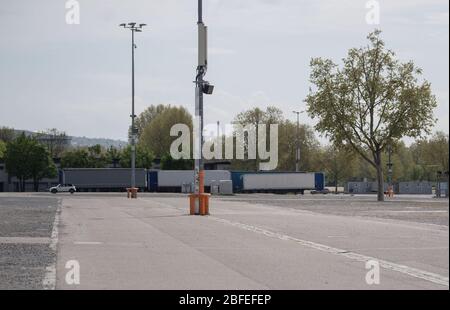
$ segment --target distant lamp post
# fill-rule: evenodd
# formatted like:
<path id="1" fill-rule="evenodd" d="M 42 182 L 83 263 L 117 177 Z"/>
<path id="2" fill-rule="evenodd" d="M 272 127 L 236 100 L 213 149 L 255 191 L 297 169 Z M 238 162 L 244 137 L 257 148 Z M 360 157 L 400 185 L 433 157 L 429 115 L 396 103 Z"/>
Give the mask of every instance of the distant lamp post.
<path id="1" fill-rule="evenodd" d="M 300 132 L 300 114 L 304 113 L 306 111 L 293 111 L 293 113 L 297 115 L 297 122 L 296 141 L 296 172 L 299 172 L 300 166 L 300 136 L 299 138 Z"/>
<path id="2" fill-rule="evenodd" d="M 131 172 L 131 189 L 134 190 L 136 189 L 136 156 L 136 141 L 137 129 L 135 126 L 135 117 L 136 119 L 135 110 L 135 68 L 134 70 L 135 62 L 135 58 L 134 58 L 136 46 L 134 36 L 135 38 L 135 32 L 143 32 L 143 27 L 148 26 L 145 24 L 138 24 L 134 22 L 127 23 L 129 24 L 123 23 L 118 26 L 131 30 L 131 40 L 132 46 L 131 44 L 132 52 L 132 112 L 131 117 L 132 121 L 131 130 Z"/>
<path id="3" fill-rule="evenodd" d="M 393 170 L 392 155 L 393 151 L 392 149 L 392 145 L 389 145 L 388 148 L 388 165 L 387 163 L 388 169 L 388 188 L 387 193 L 389 197 L 393 197 L 394 196 L 393 179 Z"/>
<path id="4" fill-rule="evenodd" d="M 392 154 L 392 147 L 390 144 L 388 147 L 388 165 L 387 163 L 388 169 L 388 185 L 391 186 L 392 186 L 393 178 L 393 171 Z"/>

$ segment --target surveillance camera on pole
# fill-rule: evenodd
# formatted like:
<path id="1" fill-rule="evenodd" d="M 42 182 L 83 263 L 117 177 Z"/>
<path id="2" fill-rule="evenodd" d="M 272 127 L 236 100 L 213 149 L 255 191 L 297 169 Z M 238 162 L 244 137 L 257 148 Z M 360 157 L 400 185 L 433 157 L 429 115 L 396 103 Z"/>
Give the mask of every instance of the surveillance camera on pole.
<path id="1" fill-rule="evenodd" d="M 203 79 L 206 74 L 208 65 L 207 54 L 208 47 L 207 44 L 207 28 L 203 22 L 203 6 L 202 0 L 198 0 L 198 20 L 197 24 L 198 30 L 198 61 L 197 72 L 195 81 L 196 87 L 195 115 L 198 126 L 197 131 L 197 138 L 195 142 L 194 149 L 198 149 L 198 158 L 195 159 L 195 193 L 190 198 L 190 202 L 191 214 L 196 215 L 206 215 L 209 213 L 208 208 L 208 201 L 209 197 L 204 193 L 204 170 L 202 149 L 203 147 L 203 94 L 211 95 L 215 87 Z"/>

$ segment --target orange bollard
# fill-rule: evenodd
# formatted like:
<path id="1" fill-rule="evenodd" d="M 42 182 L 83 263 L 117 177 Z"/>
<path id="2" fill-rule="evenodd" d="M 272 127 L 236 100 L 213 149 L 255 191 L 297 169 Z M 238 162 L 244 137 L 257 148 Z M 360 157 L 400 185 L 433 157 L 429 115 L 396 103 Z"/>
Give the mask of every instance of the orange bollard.
<path id="1" fill-rule="evenodd" d="M 209 215 L 209 202 L 210 194 L 205 194 L 204 189 L 204 181 L 205 173 L 203 170 L 199 172 L 199 194 L 194 193 L 189 195 L 190 213 L 190 215 L 199 215 L 204 216 Z M 195 210 L 196 208 L 196 204 L 199 203 L 199 214 L 196 214 Z"/>
<path id="2" fill-rule="evenodd" d="M 137 188 L 128 188 L 126 189 L 127 191 L 127 198 L 130 199 L 130 198 L 132 199 L 136 199 L 137 197 L 137 193 L 139 189 Z"/>
<path id="3" fill-rule="evenodd" d="M 195 215 L 195 209 L 196 199 L 197 195 L 195 194 L 191 194 L 189 195 L 190 203 L 190 215 Z"/>

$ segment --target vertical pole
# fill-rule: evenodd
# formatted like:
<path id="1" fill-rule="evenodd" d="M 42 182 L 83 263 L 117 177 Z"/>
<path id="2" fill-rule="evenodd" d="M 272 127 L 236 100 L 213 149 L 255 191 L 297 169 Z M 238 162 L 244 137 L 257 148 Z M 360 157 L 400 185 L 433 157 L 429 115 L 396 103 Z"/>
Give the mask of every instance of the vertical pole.
<path id="1" fill-rule="evenodd" d="M 297 116 L 297 121 L 296 140 L 296 155 L 295 153 L 296 161 L 296 166 L 295 171 L 298 172 L 300 171 L 300 136 L 299 138 L 300 133 L 300 129 L 299 125 L 300 121 L 299 116 L 301 112 L 297 111 L 293 111 Z"/>
<path id="2" fill-rule="evenodd" d="M 220 139 L 220 121 L 217 121 L 217 145 L 218 147 L 220 143 L 220 148 L 222 145 L 223 144 L 219 142 L 221 142 Z M 222 152 L 224 150 L 221 150 L 221 154 Z"/>
<path id="3" fill-rule="evenodd" d="M 392 148 L 390 144 L 388 147 L 388 182 L 389 186 L 392 186 L 392 175 L 393 171 L 392 166 L 393 166 L 392 161 Z"/>
<path id="4" fill-rule="evenodd" d="M 135 66 L 134 59 L 135 50 L 134 35 L 134 29 L 131 29 L 132 35 L 132 113 L 131 118 L 132 118 L 131 141 L 131 188 L 135 188 L 136 184 L 135 183 L 135 165 L 136 156 L 135 133 L 135 75 L 134 64 Z"/>
<path id="5" fill-rule="evenodd" d="M 198 23 L 203 23 L 202 17 L 203 9 L 202 4 L 202 0 L 198 0 Z"/>
<path id="6" fill-rule="evenodd" d="M 297 112 L 297 137 L 296 141 L 297 145 L 296 158 L 296 172 L 299 172 L 300 153 L 299 130 L 299 112 Z"/>
<path id="7" fill-rule="evenodd" d="M 194 178 L 195 186 L 195 194 L 198 195 L 197 197 L 204 192 L 203 187 L 202 189 L 203 184 L 202 180 L 203 162 L 202 158 L 203 156 L 202 152 L 203 142 L 203 77 L 205 69 L 199 60 L 199 63 L 197 68 L 196 85 L 196 91 L 195 114 L 197 125 L 197 141 L 195 141 L 197 149 L 197 158 L 195 158 L 195 174 Z M 202 0 L 198 0 L 198 23 L 197 21 L 199 36 L 199 41 L 200 39 L 200 28 L 204 26 L 202 18 Z M 195 214 L 200 214 L 200 198 L 198 198 L 195 207 Z M 198 46 L 200 47 L 200 41 Z M 198 53 L 200 54 L 200 48 Z"/>
<path id="8" fill-rule="evenodd" d="M 201 193 L 201 186 L 200 182 L 201 174 L 200 176 L 201 171 L 202 159 L 201 161 L 202 155 L 202 124 L 200 108 L 201 96 L 202 91 L 200 86 L 199 81 L 197 81 L 195 94 L 196 92 L 195 116 L 196 127 L 197 131 L 196 135 L 196 139 L 194 142 L 197 149 L 197 156 L 195 159 L 195 175 L 194 179 L 195 185 L 195 194 L 198 195 Z M 195 213 L 197 216 L 200 212 L 200 199 L 197 199 L 195 205 Z"/>

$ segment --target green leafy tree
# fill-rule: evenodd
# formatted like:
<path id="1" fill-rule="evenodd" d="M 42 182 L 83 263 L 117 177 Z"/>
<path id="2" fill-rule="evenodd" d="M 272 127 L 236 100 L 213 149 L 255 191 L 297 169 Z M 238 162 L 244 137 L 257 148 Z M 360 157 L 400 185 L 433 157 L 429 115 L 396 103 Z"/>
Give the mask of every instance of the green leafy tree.
<path id="1" fill-rule="evenodd" d="M 3 160 L 6 152 L 6 143 L 4 141 L 0 140 L 0 160 Z"/>
<path id="2" fill-rule="evenodd" d="M 192 122 L 192 117 L 186 109 L 182 107 L 176 107 L 168 106 L 159 114 L 150 121 L 146 126 L 139 140 L 139 145 L 151 151 L 157 159 L 170 152 L 171 143 L 178 137 L 170 137 L 170 131 L 174 124 L 184 124 L 188 126 L 192 132 L 193 123 Z"/>
<path id="3" fill-rule="evenodd" d="M 34 189 L 37 193 L 39 190 L 39 181 L 44 178 L 52 178 L 57 176 L 57 169 L 51 157 L 49 152 L 45 146 L 39 143 L 33 143 L 28 154 L 30 158 L 28 162 L 30 177 L 33 181 Z"/>
<path id="4" fill-rule="evenodd" d="M 61 168 L 106 168 L 108 164 L 108 159 L 107 152 L 103 149 L 101 145 L 96 145 L 86 148 L 78 148 L 66 151 L 62 154 L 61 161 Z"/>
<path id="5" fill-rule="evenodd" d="M 286 120 L 279 123 L 279 162 L 277 170 L 282 171 L 295 171 L 297 143 L 297 139 L 300 141 L 300 171 L 318 171 L 322 170 L 321 166 L 321 162 L 318 161 L 318 157 L 320 152 L 320 145 L 311 127 L 306 125 L 300 125 L 299 132 L 299 136 L 297 137 L 297 123 Z"/>
<path id="6" fill-rule="evenodd" d="M 265 111 L 257 107 L 240 113 L 235 117 L 234 123 L 244 126 L 253 125 L 255 128 L 256 139 L 256 143 L 258 146 L 259 136 L 259 125 L 265 125 L 268 133 L 270 129 L 270 124 L 279 124 L 284 121 L 283 114 L 281 110 L 275 107 L 268 107 Z M 232 163 L 234 167 L 243 170 L 252 170 L 259 171 L 260 164 L 260 160 L 258 152 L 256 152 L 256 160 L 236 161 L 236 160 Z M 244 139 L 246 145 L 244 150 L 247 150 L 247 145 L 248 141 Z M 247 156 L 247 151 L 245 151 L 245 155 Z"/>
<path id="7" fill-rule="evenodd" d="M 18 138 L 8 143 L 5 158 L 6 169 L 9 175 L 17 177 L 19 180 L 20 191 L 25 191 L 25 181 L 28 179 L 33 179 L 34 183 L 34 187 L 37 192 L 38 186 L 40 180 L 45 177 L 54 177 L 56 173 L 56 168 L 45 147 L 42 145 L 35 139 L 31 137 L 26 137 L 25 134 L 21 134 Z"/>
<path id="8" fill-rule="evenodd" d="M 138 141 L 144 132 L 146 127 L 159 115 L 163 113 L 166 110 L 170 109 L 172 107 L 169 105 L 151 105 L 135 119 L 135 126 L 137 129 L 137 137 Z M 130 135 L 131 133 L 131 127 L 130 125 L 129 134 Z"/>
<path id="9" fill-rule="evenodd" d="M 64 168 L 90 168 L 90 163 L 89 154 L 87 150 L 83 148 L 76 148 L 78 149 L 69 150 L 63 153 L 61 159 L 61 167 Z"/>
<path id="10" fill-rule="evenodd" d="M 88 154 L 89 168 L 106 168 L 108 164 L 107 156 L 105 151 L 104 150 L 101 145 L 97 144 L 98 145 L 91 146 L 87 148 Z"/>
<path id="11" fill-rule="evenodd" d="M 14 129 L 6 127 L 1 127 L 0 130 L 0 141 L 4 141 L 5 143 L 10 142 L 15 139 L 15 134 Z"/>
<path id="12" fill-rule="evenodd" d="M 192 160 L 181 159 L 177 160 L 173 159 L 170 155 L 171 154 L 167 154 L 162 157 L 161 162 L 161 169 L 164 170 L 192 170 L 194 166 L 194 161 Z"/>
<path id="13" fill-rule="evenodd" d="M 449 136 L 442 132 L 437 132 L 435 135 L 428 139 L 421 139 L 412 144 L 409 149 L 413 159 L 414 167 L 414 172 L 413 179 L 418 180 L 422 180 L 435 181 L 437 171 L 441 171 L 444 172 L 449 171 Z"/>
<path id="14" fill-rule="evenodd" d="M 363 158 L 376 170 L 378 186 L 378 201 L 384 201 L 383 191 L 384 171 L 382 156 L 388 146 L 393 144 L 404 137 L 419 137 L 425 133 L 429 133 L 435 122 L 433 111 L 437 105 L 436 100 L 431 91 L 431 84 L 426 81 L 418 81 L 423 71 L 416 67 L 413 62 L 401 63 L 395 58 L 394 52 L 386 49 L 384 43 L 380 37 L 380 31 L 376 31 L 368 35 L 370 43 L 367 47 L 350 49 L 342 69 L 330 60 L 316 58 L 311 61 L 312 70 L 310 79 L 315 88 L 311 90 L 306 99 L 309 115 L 318 120 L 315 129 L 326 135 L 334 145 L 349 147 Z"/>
<path id="15" fill-rule="evenodd" d="M 52 158 L 59 158 L 65 150 L 67 150 L 70 145 L 71 138 L 67 136 L 67 134 L 54 128 L 55 129 L 49 129 L 45 131 L 37 133 L 35 136 L 37 140 L 41 143 L 46 146 Z"/>
<path id="16" fill-rule="evenodd" d="M 151 151 L 147 148 L 143 146 L 139 145 L 136 148 L 136 168 L 140 168 L 151 169 L 153 164 L 154 157 Z M 131 166 L 131 146 L 128 146 L 121 151 L 119 164 L 120 163 L 121 168 L 130 168 Z"/>
<path id="17" fill-rule="evenodd" d="M 321 158 L 323 170 L 325 171 L 327 178 L 329 184 L 335 186 L 335 193 L 338 193 L 338 187 L 350 179 L 354 171 L 356 164 L 355 159 L 354 161 L 355 154 L 345 149 L 341 149 L 334 146 L 329 146 L 323 149 L 322 158 Z"/>
<path id="18" fill-rule="evenodd" d="M 113 146 L 111 146 L 107 149 L 106 154 L 106 158 L 109 163 L 113 163 L 112 164 L 114 168 L 117 168 L 117 166 L 120 162 L 121 156 L 121 150 Z"/>
<path id="19" fill-rule="evenodd" d="M 425 143 L 423 151 L 423 159 L 427 164 L 432 165 L 436 165 L 440 171 L 449 171 L 449 135 L 442 132 L 438 132 L 433 136 Z"/>

